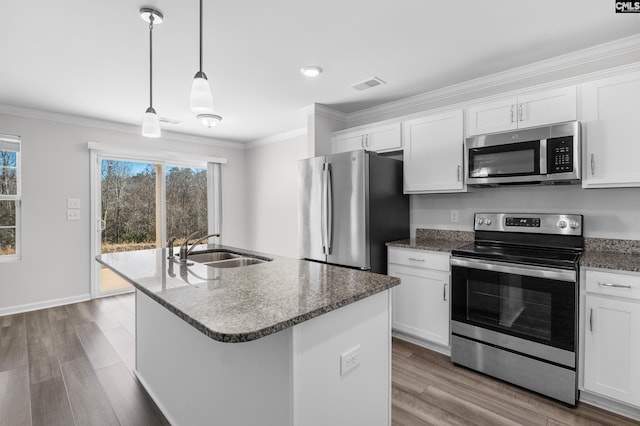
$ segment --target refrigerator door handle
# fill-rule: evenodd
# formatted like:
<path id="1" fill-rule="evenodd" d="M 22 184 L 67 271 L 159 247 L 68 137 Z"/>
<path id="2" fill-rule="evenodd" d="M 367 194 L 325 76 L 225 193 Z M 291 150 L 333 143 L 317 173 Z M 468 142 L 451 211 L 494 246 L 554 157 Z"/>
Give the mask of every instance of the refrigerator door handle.
<path id="1" fill-rule="evenodd" d="M 322 169 L 321 190 L 321 234 L 322 250 L 324 255 L 328 254 L 327 253 L 326 232 L 327 224 L 327 207 L 326 203 L 327 199 L 327 169 L 328 163 L 323 163 Z"/>
<path id="2" fill-rule="evenodd" d="M 333 197 L 332 180 L 331 163 L 326 163 L 327 167 L 326 182 L 327 182 L 326 213 L 326 220 L 327 224 L 326 231 L 326 235 L 327 255 L 330 255 L 332 251 L 333 217 L 333 210 L 332 201 Z"/>

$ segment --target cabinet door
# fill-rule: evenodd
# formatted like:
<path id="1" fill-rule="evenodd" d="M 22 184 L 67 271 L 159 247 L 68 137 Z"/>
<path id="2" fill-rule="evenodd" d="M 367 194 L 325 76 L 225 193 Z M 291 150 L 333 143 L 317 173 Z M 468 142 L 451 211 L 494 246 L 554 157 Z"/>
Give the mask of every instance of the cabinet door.
<path id="1" fill-rule="evenodd" d="M 640 156 L 640 145 L 637 140 L 640 130 L 640 72 L 600 80 L 584 84 L 582 88 L 582 106 L 586 145 L 585 165 L 583 175 L 583 187 L 617 187 L 640 186 L 640 168 L 637 163 Z"/>
<path id="2" fill-rule="evenodd" d="M 392 327 L 397 330 L 425 340 L 437 343 L 449 347 L 449 273 L 402 266 L 390 264 L 388 268 L 388 274 L 401 279 L 401 284 L 393 288 L 392 295 Z"/>
<path id="3" fill-rule="evenodd" d="M 404 193 L 441 192 L 459 192 L 465 190 L 463 179 L 463 115 L 462 110 L 450 112 L 410 120 L 403 122 L 404 154 Z"/>
<path id="4" fill-rule="evenodd" d="M 586 294 L 585 323 L 585 341 L 584 384 L 585 389 L 627 403 L 640 407 L 640 338 L 640 304 L 631 302 Z"/>
<path id="5" fill-rule="evenodd" d="M 352 132 L 335 135 L 332 138 L 332 153 L 338 153 L 351 151 L 365 148 L 365 134 L 360 131 Z"/>
<path id="6" fill-rule="evenodd" d="M 576 93 L 576 86 L 570 86 L 568 87 L 542 92 L 519 96 L 517 100 L 518 102 L 518 128 L 525 128 L 576 120 L 577 116 Z"/>
<path id="7" fill-rule="evenodd" d="M 367 129 L 367 133 L 365 136 L 365 148 L 368 150 L 378 152 L 398 150 L 402 148 L 401 127 L 401 123 L 392 123 L 387 125 L 372 127 Z"/>
<path id="8" fill-rule="evenodd" d="M 474 106 L 467 109 L 467 137 L 472 135 L 503 131 L 514 129 L 518 127 L 517 106 L 517 98 L 509 98 L 498 101 Z"/>

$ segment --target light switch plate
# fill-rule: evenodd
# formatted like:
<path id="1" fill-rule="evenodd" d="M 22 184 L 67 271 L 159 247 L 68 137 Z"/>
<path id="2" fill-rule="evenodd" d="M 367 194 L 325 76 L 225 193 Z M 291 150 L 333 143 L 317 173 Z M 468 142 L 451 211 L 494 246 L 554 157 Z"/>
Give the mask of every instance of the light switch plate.
<path id="1" fill-rule="evenodd" d="M 80 199 L 74 198 L 68 198 L 67 201 L 67 208 L 70 209 L 80 209 Z"/>
<path id="2" fill-rule="evenodd" d="M 70 221 L 75 221 L 80 220 L 80 210 L 78 209 L 68 209 L 67 212 L 67 220 Z"/>

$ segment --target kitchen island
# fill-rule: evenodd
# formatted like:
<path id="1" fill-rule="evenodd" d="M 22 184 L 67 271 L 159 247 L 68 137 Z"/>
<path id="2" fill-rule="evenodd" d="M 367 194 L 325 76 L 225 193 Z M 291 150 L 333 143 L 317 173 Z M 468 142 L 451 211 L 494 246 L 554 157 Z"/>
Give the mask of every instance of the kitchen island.
<path id="1" fill-rule="evenodd" d="M 229 247 L 209 245 L 208 249 L 240 252 L 269 261 L 235 268 L 218 268 L 198 263 L 184 265 L 168 259 L 166 249 L 104 254 L 96 258 L 136 287 L 136 375 L 172 424 L 287 425 L 365 424 L 370 425 L 390 425 L 390 353 L 391 347 L 390 288 L 400 283 L 397 278 L 313 262 L 268 255 Z"/>

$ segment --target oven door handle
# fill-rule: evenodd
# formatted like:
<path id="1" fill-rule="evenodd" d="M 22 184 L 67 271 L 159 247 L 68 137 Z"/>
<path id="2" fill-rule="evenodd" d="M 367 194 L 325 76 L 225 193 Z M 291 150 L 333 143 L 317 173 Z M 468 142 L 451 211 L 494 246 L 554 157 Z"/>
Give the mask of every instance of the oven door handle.
<path id="1" fill-rule="evenodd" d="M 452 257 L 450 261 L 451 266 L 457 266 L 466 268 L 519 275 L 548 279 L 570 282 L 576 282 L 576 271 L 558 269 L 549 267 L 544 267 L 528 265 L 519 265 L 515 266 L 509 263 L 483 260 L 469 259 L 464 259 Z"/>

